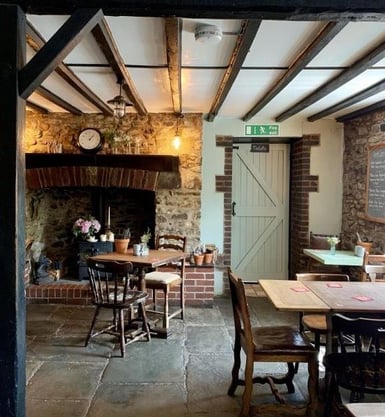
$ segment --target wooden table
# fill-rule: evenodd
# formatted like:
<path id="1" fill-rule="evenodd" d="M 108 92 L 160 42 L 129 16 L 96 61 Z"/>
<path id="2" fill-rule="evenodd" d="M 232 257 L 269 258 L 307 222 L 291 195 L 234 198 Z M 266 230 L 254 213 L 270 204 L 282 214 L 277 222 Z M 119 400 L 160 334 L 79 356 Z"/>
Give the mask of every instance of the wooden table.
<path id="1" fill-rule="evenodd" d="M 377 403 L 355 403 L 343 404 L 347 409 L 352 417 L 383 417 L 385 414 L 385 403 L 381 402 Z"/>
<path id="2" fill-rule="evenodd" d="M 259 280 L 259 284 L 277 310 L 282 311 L 293 311 L 300 312 L 305 311 L 310 312 L 320 312 L 327 313 L 331 308 L 326 304 L 310 290 L 305 286 L 303 282 L 292 280 Z"/>
<path id="3" fill-rule="evenodd" d="M 316 260 L 322 264 L 326 265 L 345 266 L 356 266 L 363 267 L 363 257 L 357 256 L 354 253 L 354 251 L 336 250 L 336 254 L 332 255 L 329 250 L 313 249 L 303 249 L 304 254 Z"/>
<path id="4" fill-rule="evenodd" d="M 366 316 L 379 313 L 385 313 L 385 282 L 336 282 L 332 283 L 323 281 L 308 281 L 304 283 L 313 293 L 330 307 L 327 317 L 327 342 L 326 351 L 330 353 L 332 349 L 331 340 L 332 340 L 331 333 L 332 333 L 331 318 L 334 313 L 362 313 Z"/>
<path id="5" fill-rule="evenodd" d="M 315 312 L 322 312 L 326 313 L 328 325 L 326 352 L 332 352 L 332 333 L 331 318 L 334 313 L 362 313 L 366 316 L 378 313 L 385 313 L 385 283 L 381 282 L 337 282 L 315 281 L 305 281 L 301 282 L 293 280 L 289 281 L 273 280 L 260 280 L 259 283 L 276 309 L 282 311 Z"/>
<path id="6" fill-rule="evenodd" d="M 148 256 L 137 256 L 133 255 L 133 250 L 129 249 L 127 253 L 123 254 L 115 252 L 93 256 L 92 259 L 103 261 L 109 261 L 132 262 L 133 266 L 139 270 L 139 279 L 138 288 L 142 291 L 146 291 L 144 278 L 147 268 L 154 268 L 174 262 L 182 261 L 186 258 L 188 254 L 180 251 L 162 250 L 150 250 Z"/>
<path id="7" fill-rule="evenodd" d="M 133 255 L 133 250 L 129 249 L 127 253 L 123 254 L 115 252 L 93 256 L 92 259 L 103 261 L 109 261 L 132 262 L 133 266 L 139 270 L 138 277 L 139 278 L 138 287 L 141 291 L 146 291 L 145 280 L 144 278 L 147 268 L 154 268 L 174 262 L 180 261 L 184 262 L 188 254 L 180 251 L 162 250 L 150 250 L 148 256 L 137 256 Z M 166 338 L 171 334 L 170 330 L 159 327 L 152 326 L 153 322 L 149 319 L 151 334 L 162 338 Z"/>

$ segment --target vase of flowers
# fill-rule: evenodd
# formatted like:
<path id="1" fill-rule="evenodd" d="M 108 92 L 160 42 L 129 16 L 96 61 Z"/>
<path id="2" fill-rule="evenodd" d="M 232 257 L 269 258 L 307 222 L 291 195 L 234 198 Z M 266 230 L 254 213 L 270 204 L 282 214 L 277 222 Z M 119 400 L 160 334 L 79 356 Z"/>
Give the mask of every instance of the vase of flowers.
<path id="1" fill-rule="evenodd" d="M 75 222 L 72 229 L 73 234 L 80 240 L 97 241 L 95 235 L 100 231 L 101 227 L 100 222 L 94 217 L 90 215 L 78 218 Z"/>
<path id="2" fill-rule="evenodd" d="M 340 241 L 338 237 L 336 236 L 329 236 L 327 239 L 327 241 L 330 246 L 330 253 L 331 255 L 335 255 L 336 251 L 336 246 Z"/>
<path id="3" fill-rule="evenodd" d="M 147 229 L 142 235 L 140 238 L 141 243 L 140 246 L 141 244 L 140 252 L 141 250 L 141 255 L 146 256 L 150 253 L 149 252 L 148 244 L 152 236 L 149 228 L 147 228 Z"/>

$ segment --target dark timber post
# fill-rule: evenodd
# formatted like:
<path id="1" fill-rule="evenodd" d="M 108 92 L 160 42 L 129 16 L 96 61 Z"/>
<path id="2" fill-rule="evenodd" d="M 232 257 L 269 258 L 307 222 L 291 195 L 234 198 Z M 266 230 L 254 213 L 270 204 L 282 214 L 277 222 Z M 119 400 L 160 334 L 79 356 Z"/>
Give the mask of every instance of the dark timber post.
<path id="1" fill-rule="evenodd" d="M 3 34 L 7 34 L 6 38 L 0 44 L 0 185 L 0 194 L 1 198 L 0 213 L 0 280 L 1 284 L 0 299 L 0 417 L 25 417 L 25 315 L 24 276 L 25 254 L 25 220 L 25 169 L 24 154 L 22 145 L 24 125 L 25 101 L 19 98 L 18 79 L 18 71 L 24 66 L 26 54 L 25 16 L 23 12 L 18 6 L 0 4 L 0 27 Z"/>

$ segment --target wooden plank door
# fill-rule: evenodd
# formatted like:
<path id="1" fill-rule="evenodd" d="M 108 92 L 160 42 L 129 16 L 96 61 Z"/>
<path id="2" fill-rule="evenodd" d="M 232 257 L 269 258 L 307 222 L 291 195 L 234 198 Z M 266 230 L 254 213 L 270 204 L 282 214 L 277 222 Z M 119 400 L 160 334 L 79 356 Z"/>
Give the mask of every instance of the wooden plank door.
<path id="1" fill-rule="evenodd" d="M 288 235 L 289 213 L 289 144 L 269 144 L 269 152 L 251 152 L 251 144 L 239 144 L 233 152 L 232 194 L 233 198 L 232 235 L 232 269 L 244 279 L 252 280 L 263 279 L 288 279 Z"/>

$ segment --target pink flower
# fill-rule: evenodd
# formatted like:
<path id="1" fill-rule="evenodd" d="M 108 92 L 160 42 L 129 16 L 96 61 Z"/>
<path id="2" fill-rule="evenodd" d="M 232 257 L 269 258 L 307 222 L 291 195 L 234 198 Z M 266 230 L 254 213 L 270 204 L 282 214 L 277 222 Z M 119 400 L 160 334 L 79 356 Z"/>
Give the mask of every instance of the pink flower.
<path id="1" fill-rule="evenodd" d="M 85 239 L 89 238 L 93 236 L 100 231 L 101 227 L 101 226 L 98 220 L 93 217 L 89 215 L 84 218 L 78 218 L 75 222 L 72 229 L 74 235 L 83 239 Z"/>

